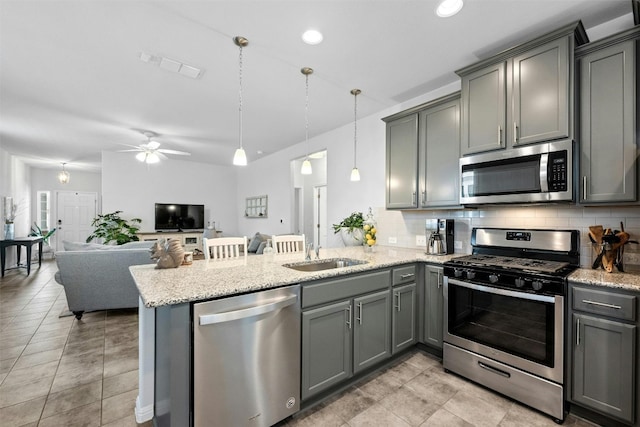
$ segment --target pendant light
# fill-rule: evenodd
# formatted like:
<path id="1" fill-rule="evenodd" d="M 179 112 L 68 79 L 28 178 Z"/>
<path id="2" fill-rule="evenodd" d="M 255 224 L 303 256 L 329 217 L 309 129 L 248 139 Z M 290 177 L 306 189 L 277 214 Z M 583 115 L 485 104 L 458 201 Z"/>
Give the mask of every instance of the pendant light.
<path id="1" fill-rule="evenodd" d="M 242 71 L 243 47 L 248 46 L 248 41 L 245 37 L 237 36 L 233 39 L 235 44 L 239 47 L 239 122 L 239 148 L 235 152 L 233 159 L 233 164 L 236 165 L 243 166 L 247 165 L 247 159 L 245 151 L 243 147 L 243 125 L 242 118 L 243 120 L 242 101 Z"/>
<path id="2" fill-rule="evenodd" d="M 357 95 L 361 94 L 361 89 L 353 89 L 349 92 L 354 96 L 354 166 L 351 172 L 350 181 L 360 181 L 360 174 L 358 169 L 356 165 L 357 155 Z"/>
<path id="3" fill-rule="evenodd" d="M 308 67 L 301 68 L 301 72 L 305 77 L 305 88 L 306 92 L 305 105 L 305 138 L 307 150 L 308 150 L 308 129 L 309 125 L 308 116 L 309 94 L 309 82 L 308 84 L 309 75 L 313 73 L 313 69 Z M 309 153 L 303 162 L 300 171 L 302 175 L 312 175 L 312 168 L 311 163 L 309 159 Z"/>
<path id="4" fill-rule="evenodd" d="M 62 170 L 58 175 L 58 179 L 61 184 L 65 184 L 69 183 L 70 180 L 70 176 L 69 172 L 66 171 L 65 168 L 66 163 L 62 163 Z"/>

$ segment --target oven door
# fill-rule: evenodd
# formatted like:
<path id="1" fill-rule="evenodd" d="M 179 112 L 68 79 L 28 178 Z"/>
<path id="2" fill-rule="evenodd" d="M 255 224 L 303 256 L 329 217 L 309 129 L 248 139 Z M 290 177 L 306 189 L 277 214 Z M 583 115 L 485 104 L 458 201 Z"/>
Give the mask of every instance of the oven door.
<path id="1" fill-rule="evenodd" d="M 451 278 L 444 277 L 444 341 L 451 344 L 558 383 L 563 384 L 563 370 L 564 308 L 562 296 L 550 296 L 514 291 L 466 282 Z"/>

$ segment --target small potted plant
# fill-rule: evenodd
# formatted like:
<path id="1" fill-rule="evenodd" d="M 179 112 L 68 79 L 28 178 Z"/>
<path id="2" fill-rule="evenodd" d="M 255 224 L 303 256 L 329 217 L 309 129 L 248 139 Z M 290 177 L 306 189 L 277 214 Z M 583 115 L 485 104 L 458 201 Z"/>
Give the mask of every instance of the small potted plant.
<path id="1" fill-rule="evenodd" d="M 340 222 L 336 224 L 333 224 L 334 234 L 340 233 L 342 239 L 345 246 L 358 246 L 363 244 L 364 234 L 363 228 L 364 222 L 364 218 L 362 212 L 353 212 L 352 214 L 345 218 Z"/>
<path id="2" fill-rule="evenodd" d="M 132 218 L 130 222 L 120 217 L 121 211 L 115 211 L 115 212 L 97 216 L 93 221 L 91 225 L 95 227 L 94 232 L 85 240 L 88 243 L 97 238 L 102 238 L 105 245 L 114 240 L 118 246 L 133 241 L 140 241 L 136 234 L 139 229 L 135 224 L 141 223 L 141 219 L 137 218 Z"/>

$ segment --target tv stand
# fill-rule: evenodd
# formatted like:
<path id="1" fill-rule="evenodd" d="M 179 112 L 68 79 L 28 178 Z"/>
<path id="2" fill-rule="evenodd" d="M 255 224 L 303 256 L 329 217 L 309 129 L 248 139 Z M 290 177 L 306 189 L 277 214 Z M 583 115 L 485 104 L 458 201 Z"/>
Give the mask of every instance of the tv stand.
<path id="1" fill-rule="evenodd" d="M 197 231 L 191 232 L 187 231 L 178 230 L 176 231 L 146 232 L 138 232 L 137 234 L 141 241 L 150 241 L 157 240 L 162 238 L 167 239 L 174 239 L 179 240 L 185 251 L 193 251 L 194 249 L 203 250 L 202 241 L 203 231 Z"/>

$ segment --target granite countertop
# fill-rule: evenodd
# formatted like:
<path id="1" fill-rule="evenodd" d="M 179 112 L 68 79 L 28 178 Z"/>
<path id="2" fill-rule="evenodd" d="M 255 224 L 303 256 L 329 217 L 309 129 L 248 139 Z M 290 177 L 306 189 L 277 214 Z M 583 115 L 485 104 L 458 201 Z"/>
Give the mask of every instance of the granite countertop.
<path id="1" fill-rule="evenodd" d="M 424 254 L 424 250 L 377 246 L 372 253 L 366 253 L 362 247 L 354 247 L 321 249 L 320 254 L 321 261 L 332 258 L 349 258 L 368 261 L 364 264 L 315 272 L 302 272 L 281 266 L 287 263 L 304 262 L 304 254 L 281 254 L 273 256 L 273 261 L 269 262 L 267 257 L 257 255 L 238 260 L 204 260 L 194 261 L 192 265 L 183 266 L 173 269 L 156 269 L 154 264 L 131 266 L 130 270 L 146 307 L 156 307 L 197 301 L 268 289 L 293 284 L 340 276 L 419 261 L 440 264 L 462 254 L 456 254 L 437 256 Z"/>
<path id="2" fill-rule="evenodd" d="M 634 291 L 640 291 L 640 269 L 634 265 L 625 265 L 625 273 L 618 272 L 615 268 L 613 272 L 609 273 L 602 269 L 593 269 L 581 268 L 572 273 L 568 278 L 570 282 L 574 283 L 592 285 Z"/>

